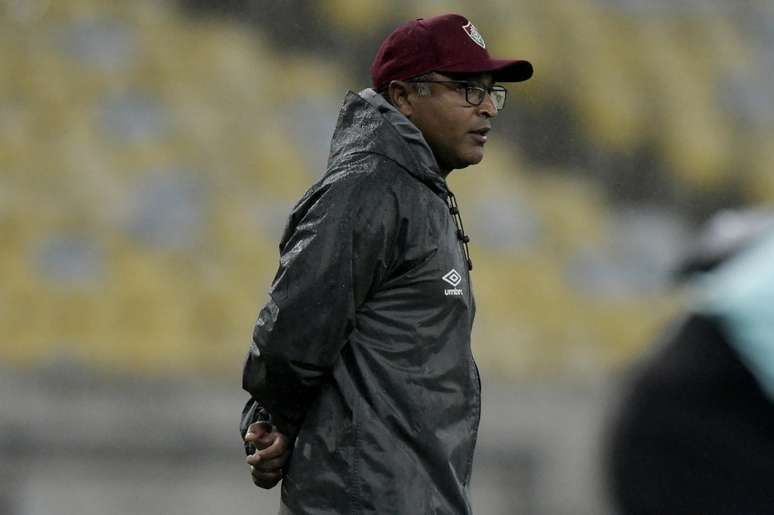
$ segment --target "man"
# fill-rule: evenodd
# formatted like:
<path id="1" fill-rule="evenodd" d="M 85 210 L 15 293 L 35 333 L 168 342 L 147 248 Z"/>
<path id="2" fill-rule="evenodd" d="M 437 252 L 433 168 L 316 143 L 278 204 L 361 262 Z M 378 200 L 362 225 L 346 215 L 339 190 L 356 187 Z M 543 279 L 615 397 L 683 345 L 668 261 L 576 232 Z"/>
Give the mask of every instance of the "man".
<path id="1" fill-rule="evenodd" d="M 606 452 L 606 465 L 611 495 L 621 515 L 766 514 L 774 513 L 774 491 L 770 486 L 774 471 L 774 216 L 771 211 L 724 212 L 713 218 L 680 270 L 680 279 L 690 280 L 696 295 L 690 309 L 669 327 L 658 346 L 638 363 L 611 421 Z"/>
<path id="2" fill-rule="evenodd" d="M 505 103 L 506 90 L 495 81 L 524 81 L 533 74 L 529 62 L 490 59 L 483 37 L 467 19 L 456 14 L 409 22 L 395 30 L 383 43 L 372 65 L 373 89 L 347 95 L 339 116 L 326 173 L 295 206 L 280 245 L 280 267 L 271 288 L 269 301 L 258 317 L 244 371 L 243 386 L 252 396 L 243 413 L 242 427 L 255 484 L 270 488 L 282 477 L 282 513 L 303 514 L 385 513 L 398 514 L 470 514 L 469 485 L 480 411 L 480 382 L 470 349 L 470 335 L 475 309 L 469 274 L 472 266 L 458 208 L 445 180 L 450 171 L 481 162 L 492 121 Z"/>

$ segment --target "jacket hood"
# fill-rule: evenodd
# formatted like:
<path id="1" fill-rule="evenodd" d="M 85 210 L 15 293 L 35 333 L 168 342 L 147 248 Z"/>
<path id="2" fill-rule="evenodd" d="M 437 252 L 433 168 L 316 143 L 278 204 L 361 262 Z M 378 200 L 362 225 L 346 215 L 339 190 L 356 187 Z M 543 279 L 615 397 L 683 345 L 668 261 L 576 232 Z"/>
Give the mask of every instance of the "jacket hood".
<path id="1" fill-rule="evenodd" d="M 367 88 L 359 93 L 348 92 L 341 108 L 332 140 L 328 166 L 328 171 L 345 163 L 348 157 L 356 153 L 368 153 L 381 155 L 397 163 L 412 175 L 438 193 L 447 193 L 446 182 L 442 176 L 434 156 L 420 130 L 393 106 L 371 88 Z"/>

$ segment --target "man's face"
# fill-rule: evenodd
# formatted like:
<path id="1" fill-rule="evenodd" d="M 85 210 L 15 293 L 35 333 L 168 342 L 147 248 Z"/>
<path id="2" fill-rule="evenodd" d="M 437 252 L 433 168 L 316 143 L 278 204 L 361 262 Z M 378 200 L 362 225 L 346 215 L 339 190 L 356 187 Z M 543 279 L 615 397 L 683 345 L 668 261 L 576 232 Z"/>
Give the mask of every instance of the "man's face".
<path id="1" fill-rule="evenodd" d="M 449 84 L 427 83 L 433 93 L 428 96 L 420 96 L 414 91 L 410 93 L 412 108 L 408 117 L 421 131 L 434 154 L 444 176 L 454 169 L 460 169 L 479 162 L 483 159 L 487 133 L 491 127 L 491 119 L 497 116 L 497 108 L 488 94 L 480 105 L 474 106 L 466 101 L 465 89 L 457 84 Z M 492 85 L 493 80 L 490 74 L 482 74 L 451 77 L 435 73 L 432 80 L 455 80 L 473 83 L 486 87 Z"/>

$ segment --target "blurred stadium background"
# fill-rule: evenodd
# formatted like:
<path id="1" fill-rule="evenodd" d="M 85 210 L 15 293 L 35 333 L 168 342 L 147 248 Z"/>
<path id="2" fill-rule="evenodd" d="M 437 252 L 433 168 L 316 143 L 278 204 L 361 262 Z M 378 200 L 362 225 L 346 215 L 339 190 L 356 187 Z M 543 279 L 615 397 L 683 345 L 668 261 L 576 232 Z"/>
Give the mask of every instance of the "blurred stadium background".
<path id="1" fill-rule="evenodd" d="M 279 491 L 259 492 L 249 480 L 236 429 L 241 404 L 240 371 L 253 323 L 277 264 L 277 241 L 291 205 L 323 170 L 329 139 L 344 92 L 369 86 L 368 65 L 381 40 L 401 21 L 455 11 L 472 18 L 495 55 L 530 58 L 537 72 L 530 82 L 513 86 L 482 165 L 450 176 L 473 240 L 478 317 L 473 347 L 485 379 L 483 418 L 473 499 L 478 514 L 597 515 L 611 513 L 597 459 L 607 410 L 626 367 L 647 348 L 684 298 L 670 286 L 670 273 L 700 222 L 719 209 L 771 204 L 774 199 L 774 4 L 765 1 L 675 0 L 431 0 L 424 2 L 369 0 L 0 0 L 0 515 L 276 513 Z"/>

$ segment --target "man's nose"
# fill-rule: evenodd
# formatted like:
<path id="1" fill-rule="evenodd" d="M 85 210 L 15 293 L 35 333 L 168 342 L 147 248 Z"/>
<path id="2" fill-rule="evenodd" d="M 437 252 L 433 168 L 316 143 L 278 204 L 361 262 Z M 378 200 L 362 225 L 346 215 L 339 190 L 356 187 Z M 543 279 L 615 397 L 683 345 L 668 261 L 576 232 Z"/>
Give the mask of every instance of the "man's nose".
<path id="1" fill-rule="evenodd" d="M 494 101 L 490 93 L 487 93 L 483 101 L 478 107 L 479 112 L 483 115 L 489 118 L 493 118 L 497 116 L 498 110 Z"/>

